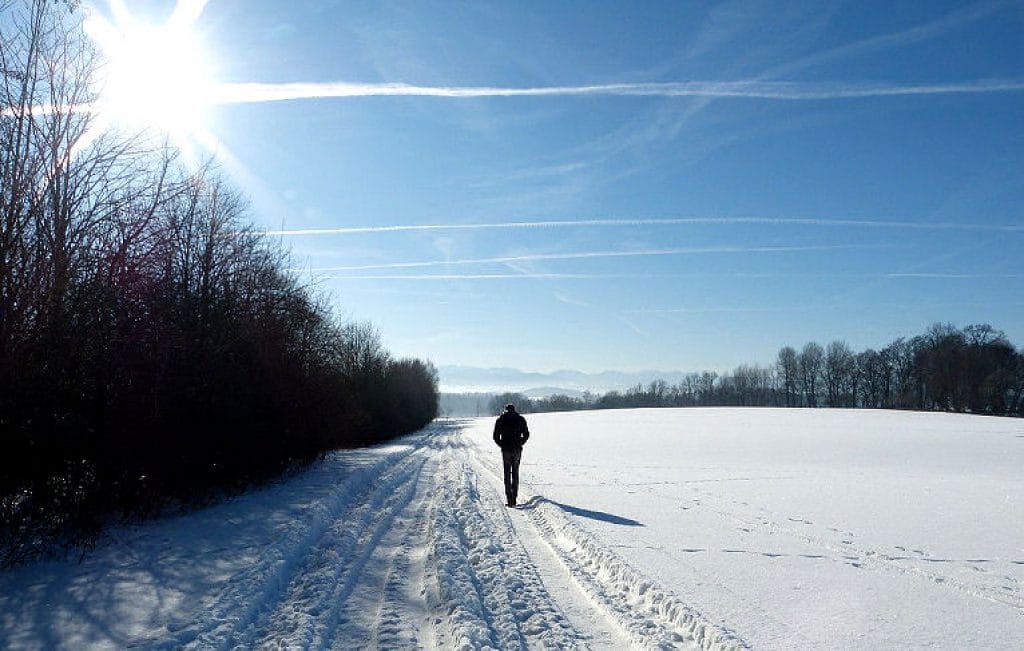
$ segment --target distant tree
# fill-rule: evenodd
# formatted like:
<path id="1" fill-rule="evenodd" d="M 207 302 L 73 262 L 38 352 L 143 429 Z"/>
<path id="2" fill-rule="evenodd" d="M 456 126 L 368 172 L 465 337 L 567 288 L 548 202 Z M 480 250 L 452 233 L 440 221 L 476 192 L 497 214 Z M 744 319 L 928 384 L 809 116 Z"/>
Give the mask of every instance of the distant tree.
<path id="1" fill-rule="evenodd" d="M 1007 413 L 1009 403 L 1008 399 L 1014 381 L 1017 359 L 1016 351 L 1003 332 L 997 330 L 987 324 L 966 326 L 963 331 L 966 343 L 965 358 L 962 362 L 962 376 L 960 381 L 963 387 L 960 393 L 965 396 L 963 407 L 974 413 Z"/>
<path id="2" fill-rule="evenodd" d="M 824 351 L 820 345 L 814 342 L 809 342 L 803 348 L 799 356 L 798 363 L 800 384 L 803 392 L 804 405 L 810 407 L 818 407 L 819 380 L 821 376 L 824 362 Z"/>
<path id="3" fill-rule="evenodd" d="M 872 408 L 880 408 L 885 406 L 889 373 L 888 368 L 883 355 L 872 349 L 868 349 L 856 356 L 857 373 L 860 379 L 861 395 L 861 406 Z"/>
<path id="4" fill-rule="evenodd" d="M 506 405 L 511 404 L 515 405 L 516 409 L 519 413 L 529 413 L 533 411 L 533 405 L 531 399 L 520 393 L 508 392 L 494 396 L 488 403 L 489 412 L 494 415 L 499 415 L 503 412 Z"/>
<path id="5" fill-rule="evenodd" d="M 389 360 L 386 371 L 386 392 L 390 403 L 384 415 L 389 422 L 389 430 L 403 432 L 412 431 L 435 419 L 438 414 L 438 378 L 437 371 L 431 363 L 416 359 Z"/>
<path id="6" fill-rule="evenodd" d="M 893 341 L 881 351 L 893 371 L 889 394 L 886 401 L 887 407 L 900 409 L 919 408 L 920 403 L 918 385 L 919 374 L 915 364 L 916 348 L 914 341 L 909 341 L 901 337 Z"/>
<path id="7" fill-rule="evenodd" d="M 591 405 L 582 398 L 574 398 L 564 394 L 554 394 L 544 398 L 532 400 L 532 410 L 536 412 L 557 412 L 577 410 L 586 408 Z"/>
<path id="8" fill-rule="evenodd" d="M 697 373 L 688 373 L 683 378 L 677 388 L 677 393 L 680 406 L 693 406 L 699 404 L 698 399 L 698 392 L 700 375 Z"/>
<path id="9" fill-rule="evenodd" d="M 715 389 L 718 378 L 718 374 L 712 371 L 705 371 L 700 374 L 698 385 L 699 405 L 709 406 L 717 404 L 715 394 Z"/>
<path id="10" fill-rule="evenodd" d="M 842 341 L 833 341 L 827 347 L 824 361 L 822 379 L 824 383 L 827 405 L 833 407 L 852 407 L 854 398 L 851 388 L 856 370 L 854 356 L 848 345 Z"/>
<path id="11" fill-rule="evenodd" d="M 1010 384 L 1007 399 L 1007 413 L 1020 416 L 1024 416 L 1024 349 L 1020 349 L 1017 353 L 1012 375 L 1013 378 Z"/>
<path id="12" fill-rule="evenodd" d="M 779 351 L 776 363 L 782 386 L 783 394 L 785 398 L 785 406 L 790 407 L 797 406 L 797 399 L 800 368 L 798 355 L 794 348 L 786 346 Z"/>

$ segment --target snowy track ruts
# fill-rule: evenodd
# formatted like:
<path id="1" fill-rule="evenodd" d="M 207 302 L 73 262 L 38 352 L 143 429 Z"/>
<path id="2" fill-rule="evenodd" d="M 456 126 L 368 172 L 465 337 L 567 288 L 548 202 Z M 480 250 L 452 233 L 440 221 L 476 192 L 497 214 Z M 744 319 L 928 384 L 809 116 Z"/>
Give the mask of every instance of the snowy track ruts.
<path id="1" fill-rule="evenodd" d="M 732 633 L 717 626 L 643 575 L 579 527 L 556 505 L 537 495 L 518 510 L 526 514 L 537 530 L 541 539 L 546 543 L 584 594 L 606 614 L 627 636 L 633 645 L 640 648 L 667 649 L 690 648 L 712 650 L 749 648 L 744 642 Z M 501 479 L 491 467 L 476 458 L 474 464 L 480 473 L 488 475 L 494 491 L 500 490 Z M 524 482 L 519 491 L 524 494 L 535 493 Z"/>
<path id="2" fill-rule="evenodd" d="M 345 562 L 359 540 L 352 537 L 361 534 L 378 514 L 368 508 L 369 504 L 383 505 L 389 496 L 414 483 L 411 479 L 422 464 L 419 445 L 385 456 L 377 463 L 354 472 L 340 481 L 331 498 L 313 507 L 309 517 L 294 523 L 254 564 L 225 581 L 225 588 L 212 603 L 199 607 L 192 621 L 169 625 L 170 636 L 146 645 L 161 649 L 182 648 L 222 649 L 254 646 L 260 642 L 259 634 L 281 622 L 291 610 L 294 629 L 277 641 L 283 644 L 299 641 L 296 635 L 306 634 L 303 647 L 312 644 L 317 632 L 316 624 L 323 626 L 315 606 L 304 612 L 293 608 L 294 582 L 323 579 L 323 563 L 329 556 L 339 562 L 338 571 L 348 566 Z M 320 585 L 325 591 L 332 586 Z"/>
<path id="3" fill-rule="evenodd" d="M 417 509 L 405 525 L 401 541 L 389 559 L 382 587 L 378 595 L 375 620 L 376 626 L 369 636 L 367 646 L 380 649 L 423 648 L 438 646 L 427 607 L 428 597 L 426 558 L 428 503 L 425 499 L 413 502 Z M 335 647 L 343 640 L 336 636 Z M 410 609 L 411 604 L 418 604 L 420 608 Z M 416 616 L 417 622 L 409 621 L 412 615 Z M 420 484 L 425 483 L 425 478 L 420 478 Z"/>
<path id="4" fill-rule="evenodd" d="M 144 642 L 150 648 L 409 648 L 500 649 L 581 648 L 615 639 L 639 648 L 744 648 L 740 640 L 713 625 L 639 573 L 573 523 L 556 505 L 536 497 L 527 508 L 509 512 L 501 501 L 500 477 L 472 451 L 456 428 L 439 427 L 408 440 L 409 444 L 342 478 L 328 498 L 311 507 L 307 516 L 295 521 L 250 566 L 225 580 L 223 590 L 209 603 L 167 627 L 168 636 Z M 548 589 L 548 583 L 560 587 L 558 599 Z"/>
<path id="5" fill-rule="evenodd" d="M 311 550 L 280 601 L 254 632 L 238 641 L 244 646 L 320 649 L 331 648 L 336 636 L 352 640 L 367 639 L 374 627 L 364 631 L 361 621 L 363 614 L 351 598 L 365 576 L 371 581 L 374 573 L 366 570 L 368 565 L 374 562 L 382 539 L 391 529 L 398 514 L 408 506 L 415 495 L 418 476 L 426 460 L 423 455 L 413 454 L 388 470 L 374 483 L 374 489 L 353 510 L 337 520 Z"/>
<path id="6" fill-rule="evenodd" d="M 444 616 L 442 623 L 448 647 L 460 649 L 499 648 L 580 648 L 584 646 L 582 635 L 572 627 L 559 606 L 547 591 L 541 578 L 509 524 L 504 509 L 494 494 L 480 492 L 477 487 L 477 478 L 464 455 L 457 454 L 445 460 L 444 467 L 438 474 L 439 481 L 432 516 L 430 557 L 436 573 L 438 609 Z"/>

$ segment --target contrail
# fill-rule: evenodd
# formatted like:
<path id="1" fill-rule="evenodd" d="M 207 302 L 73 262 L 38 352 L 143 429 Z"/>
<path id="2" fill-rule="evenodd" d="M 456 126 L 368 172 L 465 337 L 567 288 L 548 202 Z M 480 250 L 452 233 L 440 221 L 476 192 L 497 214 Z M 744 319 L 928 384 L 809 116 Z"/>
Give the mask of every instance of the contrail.
<path id="1" fill-rule="evenodd" d="M 536 273 L 437 274 L 391 274 L 357 275 L 329 274 L 324 279 L 351 280 L 450 281 L 455 280 L 513 280 L 546 279 L 610 280 L 619 279 L 697 279 L 720 278 L 755 279 L 805 278 L 896 279 L 975 280 L 991 280 L 995 279 L 1014 280 L 1024 278 L 1024 274 L 933 273 L 856 273 L 850 274 L 761 272 L 739 273 L 681 273 L 677 274 L 641 273 Z"/>
<path id="2" fill-rule="evenodd" d="M 734 307 L 679 308 L 649 309 L 625 310 L 626 314 L 677 314 L 734 313 L 761 313 L 803 311 L 813 311 L 838 307 L 838 305 L 815 305 L 805 304 L 796 306 L 781 306 L 759 307 L 744 306 Z"/>
<path id="3" fill-rule="evenodd" d="M 426 86 L 401 83 L 363 83 L 347 82 L 219 83 L 211 88 L 207 100 L 211 105 L 259 103 L 316 99 L 374 97 L 426 97 L 459 99 L 476 98 L 604 96 L 677 98 L 686 97 L 749 99 L 785 101 L 815 101 L 953 94 L 974 94 L 1024 91 L 1024 78 L 1007 78 L 931 84 L 883 84 L 811 83 L 753 80 L 727 81 L 698 81 L 651 83 L 628 83 L 537 87 L 451 86 Z M 51 113 L 58 109 L 52 106 L 36 105 L 30 112 L 39 115 Z M 74 106 L 75 111 L 97 111 L 97 106 L 86 104 Z M 203 3 L 197 3 L 186 15 L 202 10 Z M 0 111 L 5 118 L 13 114 L 13 108 Z"/>
<path id="4" fill-rule="evenodd" d="M 688 255 L 746 253 L 781 253 L 848 249 L 879 248 L 872 245 L 826 245 L 822 246 L 771 246 L 749 247 L 730 246 L 651 249 L 624 251 L 595 251 L 568 253 L 538 254 L 485 258 L 405 262 L 365 265 L 325 267 L 294 270 L 315 273 L 370 270 L 419 268 L 452 265 L 490 264 L 550 260 L 563 260 L 676 255 Z"/>
<path id="5" fill-rule="evenodd" d="M 262 232 L 268 236 L 301 236 L 363 234 L 398 232 L 475 230 L 591 227 L 626 227 L 678 225 L 780 225 L 851 227 L 926 230 L 953 230 L 995 232 L 1024 232 L 1024 224 L 973 224 L 949 222 L 921 222 L 808 218 L 742 217 L 687 217 L 683 218 L 634 218 L 497 222 L 491 223 L 463 223 L 398 225 L 270 230 Z"/>
<path id="6" fill-rule="evenodd" d="M 986 79 L 953 83 L 900 85 L 882 84 L 815 84 L 779 81 L 697 81 L 654 83 L 627 83 L 516 88 L 484 86 L 426 86 L 398 83 L 313 82 L 271 83 L 222 83 L 214 91 L 210 102 L 218 104 L 254 103 L 311 99 L 370 97 L 421 97 L 454 98 L 585 96 L 678 97 L 702 97 L 798 101 L 833 100 L 898 96 L 1016 92 L 1024 90 L 1024 79 Z"/>
<path id="7" fill-rule="evenodd" d="M 353 280 L 401 280 L 424 281 L 479 280 L 566 279 L 652 279 L 676 276 L 661 274 L 617 274 L 557 273 L 531 273 L 459 274 L 393 274 L 371 275 L 326 275 L 326 279 Z"/>
<path id="8" fill-rule="evenodd" d="M 624 314 L 683 314 L 722 313 L 758 313 L 823 310 L 828 309 L 844 309 L 852 306 L 839 303 L 832 304 L 776 306 L 747 306 L 727 307 L 643 309 L 625 310 Z M 930 302 L 911 304 L 915 307 L 951 307 L 955 308 L 964 307 L 989 307 L 989 302 Z M 873 303 L 875 307 L 882 306 L 907 307 L 907 303 L 897 302 L 884 302 L 882 303 Z M 1005 303 L 1004 306 L 1019 307 L 1024 304 L 1018 303 Z"/>

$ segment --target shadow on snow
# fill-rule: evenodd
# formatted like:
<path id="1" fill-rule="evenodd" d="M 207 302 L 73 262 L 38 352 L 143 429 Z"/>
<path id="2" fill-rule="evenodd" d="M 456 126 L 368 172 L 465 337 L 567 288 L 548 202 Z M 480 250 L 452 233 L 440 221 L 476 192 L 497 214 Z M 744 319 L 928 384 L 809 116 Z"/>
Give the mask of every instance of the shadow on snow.
<path id="1" fill-rule="evenodd" d="M 612 514 L 606 512 L 582 508 L 558 502 L 539 495 L 535 495 L 526 502 L 519 506 L 520 509 L 530 509 L 535 508 L 543 503 L 548 503 L 553 505 L 572 515 L 591 519 L 613 524 L 625 526 L 636 526 L 641 527 L 645 525 L 636 520 Z"/>

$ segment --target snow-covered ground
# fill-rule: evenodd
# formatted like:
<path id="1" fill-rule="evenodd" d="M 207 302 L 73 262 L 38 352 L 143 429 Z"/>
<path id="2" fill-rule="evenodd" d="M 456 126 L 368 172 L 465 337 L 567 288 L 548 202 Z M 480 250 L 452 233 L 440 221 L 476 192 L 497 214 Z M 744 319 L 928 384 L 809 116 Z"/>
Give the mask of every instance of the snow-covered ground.
<path id="1" fill-rule="evenodd" d="M 442 423 L 394 444 L 336 453 L 307 472 L 200 512 L 117 531 L 86 559 L 34 564 L 0 574 L 0 648 L 502 648 L 951 648 L 1021 648 L 1024 627 L 1024 421 L 960 415 L 828 410 L 693 409 L 612 411 L 530 415 L 532 437 L 524 453 L 520 509 L 503 507 L 499 453 L 490 441 L 491 419 Z"/>

